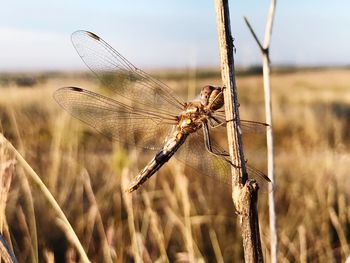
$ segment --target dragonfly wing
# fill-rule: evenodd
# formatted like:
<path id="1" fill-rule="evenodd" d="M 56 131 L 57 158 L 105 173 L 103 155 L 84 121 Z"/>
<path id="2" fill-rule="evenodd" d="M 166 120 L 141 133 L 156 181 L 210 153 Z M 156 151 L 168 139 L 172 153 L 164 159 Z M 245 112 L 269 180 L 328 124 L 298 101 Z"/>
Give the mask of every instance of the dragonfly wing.
<path id="1" fill-rule="evenodd" d="M 152 77 L 143 71 L 137 68 L 107 43 L 102 39 L 93 33 L 86 31 L 77 31 L 72 34 L 72 43 L 85 64 L 95 73 L 105 87 L 119 95 L 135 102 L 141 107 L 147 108 L 152 107 L 170 113 L 178 113 L 184 109 L 184 103 L 174 95 L 172 90 L 164 83 Z"/>
<path id="2" fill-rule="evenodd" d="M 205 147 L 204 142 L 204 138 L 200 131 L 195 132 L 189 135 L 183 145 L 179 149 L 175 155 L 176 158 L 185 163 L 189 166 L 201 173 L 227 184 L 231 184 L 231 179 L 230 174 L 231 168 L 229 163 L 222 158 L 208 153 Z"/>
<path id="3" fill-rule="evenodd" d="M 246 163 L 247 173 L 248 171 L 248 177 L 249 179 L 253 179 L 257 181 L 262 192 L 266 193 L 273 189 L 273 185 L 271 181 L 264 173 L 257 169 L 253 167 Z M 217 153 L 224 153 L 228 154 L 228 152 L 226 151 L 221 147 L 213 142 L 212 145 L 213 151 Z"/>
<path id="4" fill-rule="evenodd" d="M 247 164 L 246 167 L 247 167 L 248 175 L 249 179 L 253 179 L 256 180 L 259 186 L 259 188 L 262 193 L 267 193 L 274 190 L 274 185 L 271 181 L 269 177 L 259 170 Z"/>
<path id="5" fill-rule="evenodd" d="M 191 167 L 198 171 L 219 181 L 227 184 L 231 184 L 231 165 L 222 157 L 211 154 L 206 150 L 204 143 L 204 138 L 200 131 L 189 135 L 187 139 L 183 145 L 178 151 L 175 155 L 176 158 L 184 162 Z M 271 183 L 270 179 L 262 172 L 248 165 L 247 164 L 248 177 L 251 179 L 255 179 L 258 183 L 263 192 L 269 191 Z M 224 149 L 212 142 L 212 148 L 213 152 L 218 153 L 227 153 Z"/>
<path id="6" fill-rule="evenodd" d="M 267 127 L 269 127 L 269 125 L 265 123 L 254 121 L 246 120 L 242 120 L 241 118 L 240 122 L 242 130 L 245 133 L 255 133 L 266 132 Z M 226 118 L 224 112 L 219 112 L 221 113 L 214 113 L 213 115 L 215 118 L 221 122 L 226 123 Z M 226 128 L 226 124 L 222 125 L 218 128 Z"/>
<path id="7" fill-rule="evenodd" d="M 67 111 L 74 117 L 84 122 L 106 136 L 126 143 L 139 146 L 150 149 L 157 149 L 162 146 L 167 135 L 172 128 L 176 123 L 175 118 L 170 115 L 164 115 L 154 112 L 127 105 L 112 99 L 84 89 L 72 87 L 58 89 L 54 94 L 55 100 Z"/>
<path id="8" fill-rule="evenodd" d="M 253 133 L 266 132 L 267 127 L 269 127 L 269 125 L 265 123 L 253 121 L 245 120 L 241 120 L 241 125 L 243 132 L 249 132 Z"/>

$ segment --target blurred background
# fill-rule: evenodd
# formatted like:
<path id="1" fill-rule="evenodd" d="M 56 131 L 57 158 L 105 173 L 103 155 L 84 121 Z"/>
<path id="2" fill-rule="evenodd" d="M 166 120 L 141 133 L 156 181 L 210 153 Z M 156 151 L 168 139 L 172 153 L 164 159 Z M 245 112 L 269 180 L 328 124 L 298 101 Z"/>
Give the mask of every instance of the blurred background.
<path id="1" fill-rule="evenodd" d="M 187 99 L 196 96 L 204 84 L 221 85 L 218 44 L 215 19 L 214 1 L 73 1 L 8 1 L 0 8 L 0 130 L 17 148 L 50 189 L 71 222 L 89 257 L 94 262 L 134 262 L 137 256 L 144 262 L 241 262 L 243 255 L 239 226 L 233 207 L 229 188 L 205 176 L 189 173 L 185 166 L 173 159 L 134 194 L 124 194 L 122 185 L 136 175 L 153 154 L 140 148 L 126 147 L 101 135 L 68 115 L 52 98 L 53 92 L 60 87 L 75 86 L 93 90 L 101 88 L 101 84 L 86 67 L 75 51 L 70 40 L 71 33 L 80 29 L 92 31 L 101 37 L 137 66 L 165 82 L 181 97 Z M 312 0 L 311 1 L 278 1 L 270 49 L 272 71 L 271 80 L 275 144 L 276 172 L 275 188 L 279 245 L 279 261 L 284 262 L 344 262 L 349 255 L 350 225 L 349 187 L 350 135 L 350 17 L 348 13 L 350 2 L 343 0 L 329 2 Z M 0 215 L 0 228 L 11 245 L 20 262 L 76 262 L 79 258 L 51 208 L 38 190 L 27 180 L 21 167 L 13 165 L 14 156 L 4 145 L 0 145 L 0 176 L 1 182 Z M 264 122 L 264 99 L 260 52 L 242 18 L 246 16 L 262 40 L 270 1 L 230 1 L 231 23 L 236 51 L 235 59 L 241 116 L 245 119 Z M 245 153 L 250 164 L 266 173 L 266 139 L 264 133 L 244 135 Z M 269 263 L 269 230 L 267 194 L 262 193 L 259 198 L 259 213 L 264 256 Z"/>

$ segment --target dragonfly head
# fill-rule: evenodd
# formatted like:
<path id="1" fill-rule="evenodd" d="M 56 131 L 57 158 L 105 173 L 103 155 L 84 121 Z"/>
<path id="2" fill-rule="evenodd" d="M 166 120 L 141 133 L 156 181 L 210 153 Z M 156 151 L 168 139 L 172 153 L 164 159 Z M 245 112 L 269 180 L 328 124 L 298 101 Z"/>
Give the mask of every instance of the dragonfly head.
<path id="1" fill-rule="evenodd" d="M 201 104 L 206 107 L 210 110 L 216 110 L 222 107 L 224 103 L 224 101 L 222 89 L 221 87 L 216 87 L 209 85 L 205 86 L 204 86 L 201 91 L 200 98 Z"/>
<path id="2" fill-rule="evenodd" d="M 213 92 L 214 89 L 215 91 L 215 87 L 211 86 L 212 85 L 206 85 L 208 86 L 204 86 L 201 91 L 200 96 L 200 101 L 203 106 L 207 106 L 209 104 L 209 100 L 212 92 Z"/>

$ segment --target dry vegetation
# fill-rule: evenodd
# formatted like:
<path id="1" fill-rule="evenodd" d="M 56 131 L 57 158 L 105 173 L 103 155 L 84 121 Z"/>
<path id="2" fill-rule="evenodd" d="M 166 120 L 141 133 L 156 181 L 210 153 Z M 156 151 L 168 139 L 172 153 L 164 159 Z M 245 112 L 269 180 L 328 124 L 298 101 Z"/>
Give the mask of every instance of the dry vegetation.
<path id="1" fill-rule="evenodd" d="M 97 262 L 132 262 L 136 259 L 141 259 L 145 262 L 188 262 L 242 262 L 241 238 L 230 195 L 230 189 L 206 177 L 187 173 L 184 166 L 173 160 L 134 194 L 127 194 L 122 191 L 127 183 L 151 156 L 142 149 L 127 148 L 117 142 L 110 141 L 67 115 L 52 99 L 52 92 L 59 87 L 72 85 L 90 88 L 98 84 L 90 79 L 72 75 L 53 75 L 48 78 L 40 78 L 30 87 L 20 88 L 16 82 L 6 81 L 0 82 L 0 129 L 24 156 L 45 182 L 66 214 L 92 261 Z M 280 262 L 343 262 L 349 254 L 350 226 L 350 207 L 348 166 L 350 158 L 349 148 L 350 144 L 350 87 L 349 69 L 317 70 L 272 74 L 273 103 L 276 147 L 276 192 Z M 6 238 L 10 241 L 20 262 L 53 262 L 74 261 L 77 257 L 53 211 L 39 191 L 28 182 L 21 167 L 14 164 L 14 156 L 0 144 L 0 226 Z M 263 93 L 261 76 L 238 76 L 239 97 L 242 119 L 263 120 Z M 198 74 L 195 80 L 192 73 L 164 80 L 181 94 L 195 94 L 194 86 L 198 88 L 205 84 L 220 84 L 219 77 L 212 74 Z M 245 141 L 246 155 L 249 162 L 263 171 L 266 164 L 265 136 L 261 135 L 248 135 Z M 269 252 L 267 195 L 260 195 L 259 206 L 263 248 L 267 261 Z"/>

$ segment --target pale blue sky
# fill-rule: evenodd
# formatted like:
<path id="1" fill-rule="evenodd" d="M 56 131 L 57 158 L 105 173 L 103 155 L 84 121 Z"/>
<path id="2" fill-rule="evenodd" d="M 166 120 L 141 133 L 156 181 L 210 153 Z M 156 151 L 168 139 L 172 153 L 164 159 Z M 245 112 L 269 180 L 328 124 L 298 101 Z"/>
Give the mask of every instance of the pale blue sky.
<path id="1" fill-rule="evenodd" d="M 215 19 L 214 0 L 187 1 L 183 0 L 137 0 L 131 1 L 121 0 L 107 1 L 69 0 L 53 1 L 13 1 L 3 1 L 0 10 L 0 71 L 29 70 L 59 70 L 84 69 L 84 65 L 76 53 L 70 42 L 70 33 L 80 29 L 90 30 L 102 37 L 136 65 L 143 68 L 210 66 L 217 66 L 219 62 Z M 317 65 L 350 65 L 350 0 L 306 0 L 284 1 L 278 0 L 276 17 L 271 48 L 272 64 Z M 230 2 L 232 28 L 237 49 L 236 64 L 244 66 L 260 63 L 260 54 L 242 18 L 245 14 L 262 39 L 270 0 L 239 0 Z"/>

